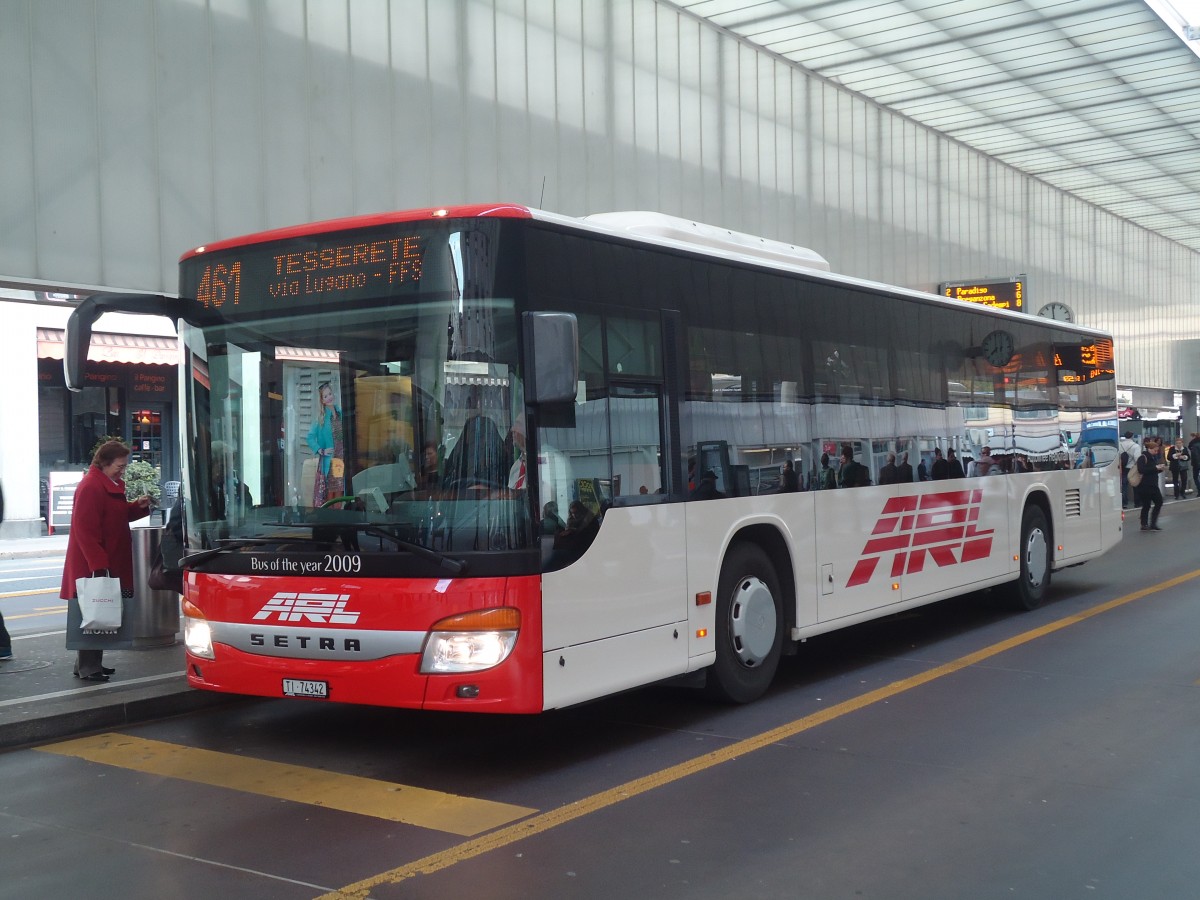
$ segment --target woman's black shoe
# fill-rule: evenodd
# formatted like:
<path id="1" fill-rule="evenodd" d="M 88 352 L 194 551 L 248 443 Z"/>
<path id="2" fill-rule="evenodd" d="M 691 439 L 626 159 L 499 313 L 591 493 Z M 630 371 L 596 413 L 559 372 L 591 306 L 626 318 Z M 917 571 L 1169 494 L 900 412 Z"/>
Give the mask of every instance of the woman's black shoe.
<path id="1" fill-rule="evenodd" d="M 115 673 L 115 668 L 101 667 L 102 673 L 106 675 L 111 675 Z"/>
<path id="2" fill-rule="evenodd" d="M 108 675 L 101 673 L 96 673 L 84 676 L 79 676 L 82 681 L 93 682 L 107 682 L 110 680 Z"/>

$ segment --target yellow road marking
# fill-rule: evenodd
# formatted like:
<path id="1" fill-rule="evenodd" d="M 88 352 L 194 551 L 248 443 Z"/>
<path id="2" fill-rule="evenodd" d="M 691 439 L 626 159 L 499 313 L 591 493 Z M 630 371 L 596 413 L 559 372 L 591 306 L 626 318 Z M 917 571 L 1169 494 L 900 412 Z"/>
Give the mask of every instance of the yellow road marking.
<path id="1" fill-rule="evenodd" d="M 14 592 L 6 592 L 0 593 L 0 599 L 5 599 L 47 594 L 56 594 L 60 593 L 61 588 L 57 587 L 53 588 Z"/>
<path id="2" fill-rule="evenodd" d="M 663 786 L 772 745 L 823 724 L 977 664 L 1012 649 L 1134 601 L 1185 583 L 1200 576 L 1200 569 L 1134 592 L 1005 640 L 950 662 L 851 699 L 816 713 L 677 765 L 670 767 L 528 819 L 320 896 L 316 900 L 363 900 L 375 886 L 398 883 L 416 875 L 428 875 L 483 854 L 512 844 Z"/>
<path id="3" fill-rule="evenodd" d="M 40 608 L 36 612 L 19 614 L 8 614 L 5 619 L 9 621 L 28 618 L 41 617 L 56 614 L 63 614 L 68 610 L 66 605 L 60 607 Z"/>
<path id="4" fill-rule="evenodd" d="M 379 818 L 469 837 L 535 813 L 535 809 L 459 796 L 405 785 L 155 741 L 109 733 L 43 746 L 40 751 L 78 758 L 115 767 Z"/>

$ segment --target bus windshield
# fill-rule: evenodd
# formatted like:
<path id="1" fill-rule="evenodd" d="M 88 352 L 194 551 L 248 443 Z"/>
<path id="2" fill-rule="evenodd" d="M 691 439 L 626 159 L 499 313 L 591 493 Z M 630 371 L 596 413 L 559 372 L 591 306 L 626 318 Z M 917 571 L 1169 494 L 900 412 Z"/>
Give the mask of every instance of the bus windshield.
<path id="1" fill-rule="evenodd" d="M 253 317 L 206 326 L 181 325 L 188 367 L 185 408 L 193 443 L 187 455 L 189 543 L 199 548 L 219 548 L 225 541 L 249 545 L 274 540 L 339 540 L 356 550 L 392 554 L 406 545 L 449 554 L 529 548 L 533 535 L 525 493 L 509 483 L 516 454 L 511 433 L 522 396 L 516 356 L 517 320 L 512 299 L 441 292 L 334 308 L 303 307 L 286 316 Z"/>

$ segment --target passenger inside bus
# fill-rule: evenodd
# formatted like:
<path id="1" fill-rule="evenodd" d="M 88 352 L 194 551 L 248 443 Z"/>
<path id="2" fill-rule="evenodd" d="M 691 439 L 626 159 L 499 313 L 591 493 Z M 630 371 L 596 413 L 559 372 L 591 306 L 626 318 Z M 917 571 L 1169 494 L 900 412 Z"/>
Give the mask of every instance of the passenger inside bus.
<path id="1" fill-rule="evenodd" d="M 230 469 L 231 454 L 226 443 L 222 441 L 214 441 L 211 446 L 211 467 L 210 502 L 211 516 L 213 520 L 225 520 L 231 517 L 236 520 L 243 520 L 247 511 L 254 504 L 249 490 Z"/>
<path id="2" fill-rule="evenodd" d="M 600 523 L 597 517 L 582 501 L 576 500 L 570 504 L 567 521 L 564 529 L 555 534 L 553 541 L 553 552 L 547 568 L 552 569 L 560 568 L 580 558 L 592 543 L 599 531 Z"/>
<path id="3" fill-rule="evenodd" d="M 716 473 L 709 468 L 702 473 L 698 483 L 689 496 L 689 500 L 706 500 L 723 498 L 727 495 L 718 489 Z"/>
<path id="4" fill-rule="evenodd" d="M 431 491 L 436 490 L 442 478 L 439 469 L 439 455 L 437 446 L 434 441 L 430 440 L 425 442 L 423 449 L 418 482 L 418 486 L 421 491 Z"/>
<path id="5" fill-rule="evenodd" d="M 544 504 L 543 510 L 542 527 L 542 534 L 553 537 L 566 530 L 566 524 L 559 515 L 559 510 L 557 502 L 553 501 L 549 501 Z"/>
<path id="6" fill-rule="evenodd" d="M 794 466 L 792 460 L 786 460 L 781 475 L 781 484 L 779 489 L 779 493 L 798 492 L 800 489 L 799 478 Z"/>
<path id="7" fill-rule="evenodd" d="M 451 451 L 447 459 L 442 482 L 443 490 L 451 494 L 478 493 L 506 487 L 512 462 L 506 453 L 505 442 L 495 422 L 484 414 L 473 414 L 466 421 L 461 435 Z"/>

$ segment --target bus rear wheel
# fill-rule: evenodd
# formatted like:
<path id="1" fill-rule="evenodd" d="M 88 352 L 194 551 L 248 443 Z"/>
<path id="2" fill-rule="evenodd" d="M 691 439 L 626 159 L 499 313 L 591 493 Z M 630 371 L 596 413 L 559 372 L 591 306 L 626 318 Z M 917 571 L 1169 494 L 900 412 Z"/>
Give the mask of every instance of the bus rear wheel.
<path id="1" fill-rule="evenodd" d="M 730 550 L 723 564 L 718 586 L 715 635 L 717 659 L 707 672 L 705 689 L 710 696 L 725 702 L 746 703 L 757 699 L 768 689 L 777 669 L 782 650 L 784 620 L 780 587 L 774 568 L 763 549 L 753 544 L 736 544 Z"/>
<path id="2" fill-rule="evenodd" d="M 1051 548 L 1048 526 L 1044 511 L 1038 505 L 1028 505 L 1023 513 L 1019 551 L 1020 555 L 1020 576 L 1013 586 L 1013 600 L 1020 609 L 1033 610 L 1040 606 L 1044 600 L 1051 580 Z"/>

